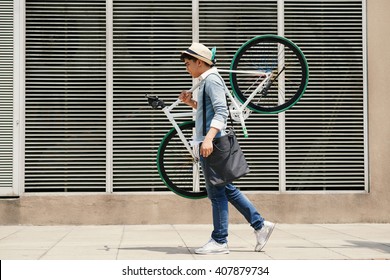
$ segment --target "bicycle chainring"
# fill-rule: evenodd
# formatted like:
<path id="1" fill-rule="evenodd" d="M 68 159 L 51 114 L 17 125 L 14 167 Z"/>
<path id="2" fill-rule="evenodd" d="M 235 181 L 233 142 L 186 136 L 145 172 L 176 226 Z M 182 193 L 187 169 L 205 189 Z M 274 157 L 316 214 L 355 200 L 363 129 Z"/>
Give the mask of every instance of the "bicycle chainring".
<path id="1" fill-rule="evenodd" d="M 231 116 L 234 121 L 239 122 L 240 122 L 240 114 L 237 110 L 237 108 L 233 105 L 235 104 L 231 104 L 229 107 L 229 109 L 231 112 Z M 242 114 L 245 121 L 250 115 L 251 113 L 251 110 L 248 108 L 245 108 L 242 112 Z"/>

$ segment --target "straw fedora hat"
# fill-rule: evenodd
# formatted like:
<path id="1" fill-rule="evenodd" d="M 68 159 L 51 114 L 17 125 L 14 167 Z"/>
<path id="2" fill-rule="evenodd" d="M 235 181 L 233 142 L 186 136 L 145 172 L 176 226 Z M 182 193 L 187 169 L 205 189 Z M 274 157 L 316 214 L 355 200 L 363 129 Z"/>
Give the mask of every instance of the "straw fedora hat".
<path id="1" fill-rule="evenodd" d="M 216 49 L 214 48 L 211 50 L 202 44 L 198 43 L 192 43 L 192 45 L 186 50 L 182 52 L 182 55 L 187 54 L 205 62 L 206 63 L 210 65 L 214 65 L 216 61 L 215 60 L 215 53 Z"/>

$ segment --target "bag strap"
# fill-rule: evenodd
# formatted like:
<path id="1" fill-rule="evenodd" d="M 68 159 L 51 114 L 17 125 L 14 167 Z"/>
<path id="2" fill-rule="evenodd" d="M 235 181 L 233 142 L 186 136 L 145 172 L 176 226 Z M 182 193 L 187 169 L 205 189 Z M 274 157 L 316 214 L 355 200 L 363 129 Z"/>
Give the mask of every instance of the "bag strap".
<path id="1" fill-rule="evenodd" d="M 206 86 L 204 86 L 203 99 L 203 136 L 206 136 L 206 95 L 207 97 L 206 92 Z"/>
<path id="2" fill-rule="evenodd" d="M 206 101 L 206 95 L 207 97 L 206 90 L 206 85 L 204 86 L 203 97 L 203 136 L 206 136 Z M 231 127 L 234 131 L 233 119 L 232 121 L 231 113 L 229 109 L 229 106 L 227 96 L 225 92 L 225 95 L 227 108 L 229 115 L 229 116 Z M 218 74 L 217 76 L 219 77 Z M 223 80 L 222 82 L 224 83 Z"/>

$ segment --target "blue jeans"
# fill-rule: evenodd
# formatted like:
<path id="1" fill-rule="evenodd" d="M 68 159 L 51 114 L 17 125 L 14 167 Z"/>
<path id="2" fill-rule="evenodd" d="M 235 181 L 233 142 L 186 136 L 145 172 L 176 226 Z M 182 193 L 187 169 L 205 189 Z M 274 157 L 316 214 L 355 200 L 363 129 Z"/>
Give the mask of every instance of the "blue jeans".
<path id="1" fill-rule="evenodd" d="M 228 234 L 228 201 L 242 214 L 252 227 L 256 230 L 260 229 L 263 225 L 264 219 L 258 212 L 254 206 L 244 194 L 232 184 L 228 184 L 225 186 L 215 186 L 211 184 L 207 178 L 205 178 L 206 188 L 208 197 L 211 201 L 212 207 L 213 223 L 214 229 L 211 236 L 217 243 L 226 243 Z M 203 162 L 201 159 L 202 168 L 204 167 Z"/>

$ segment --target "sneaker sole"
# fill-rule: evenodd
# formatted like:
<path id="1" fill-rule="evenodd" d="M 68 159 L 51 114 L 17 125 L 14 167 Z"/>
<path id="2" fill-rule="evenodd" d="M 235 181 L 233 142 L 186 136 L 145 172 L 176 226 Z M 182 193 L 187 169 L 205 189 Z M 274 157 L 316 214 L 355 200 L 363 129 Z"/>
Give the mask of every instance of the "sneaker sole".
<path id="1" fill-rule="evenodd" d="M 219 252 L 195 252 L 195 254 L 202 255 L 216 255 L 229 254 L 229 251 L 221 251 Z"/>
<path id="2" fill-rule="evenodd" d="M 277 224 L 273 224 L 273 225 L 270 230 L 267 236 L 263 245 L 262 247 L 260 244 L 258 244 L 256 245 L 255 250 L 256 252 L 260 252 L 265 246 L 267 244 L 268 240 L 270 237 L 276 225 Z"/>

